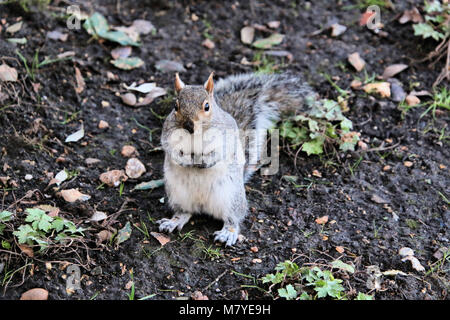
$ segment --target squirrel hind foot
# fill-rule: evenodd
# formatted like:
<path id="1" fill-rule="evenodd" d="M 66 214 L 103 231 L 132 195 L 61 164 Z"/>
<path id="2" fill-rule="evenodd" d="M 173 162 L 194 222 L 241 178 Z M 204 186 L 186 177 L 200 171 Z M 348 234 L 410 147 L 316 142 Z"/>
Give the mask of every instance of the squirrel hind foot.
<path id="1" fill-rule="evenodd" d="M 170 219 L 166 218 L 156 221 L 160 226 L 159 227 L 159 231 L 164 232 L 169 232 L 169 233 L 173 232 L 176 227 L 180 232 L 183 227 L 189 220 L 191 218 L 191 214 L 176 214 Z"/>
<path id="2" fill-rule="evenodd" d="M 238 228 L 236 228 L 229 226 L 224 226 L 221 230 L 214 232 L 215 237 L 213 241 L 218 241 L 224 243 L 226 247 L 227 246 L 232 246 L 237 242 L 238 236 Z"/>

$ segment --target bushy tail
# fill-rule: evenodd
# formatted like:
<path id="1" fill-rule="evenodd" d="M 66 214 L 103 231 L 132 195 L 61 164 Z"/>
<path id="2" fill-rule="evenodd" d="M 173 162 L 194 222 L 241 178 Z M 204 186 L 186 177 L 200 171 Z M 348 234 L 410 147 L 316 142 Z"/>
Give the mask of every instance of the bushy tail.
<path id="1" fill-rule="evenodd" d="M 299 114 L 307 111 L 308 107 L 305 99 L 315 99 L 316 95 L 310 86 L 299 76 L 286 74 L 261 75 L 253 74 L 243 74 L 228 77 L 218 81 L 215 87 L 215 99 L 222 109 L 231 114 L 236 121 L 239 129 L 243 130 L 256 129 L 259 136 L 252 141 L 249 141 L 249 145 L 256 145 L 257 151 L 256 157 L 257 165 L 249 163 L 249 154 L 247 146 L 245 146 L 246 163 L 244 175 L 246 182 L 251 176 L 260 166 L 260 161 L 261 155 L 265 150 L 266 142 L 265 137 L 267 130 L 272 127 L 280 118 L 284 113 L 292 113 Z"/>
<path id="2" fill-rule="evenodd" d="M 273 123 L 279 120 L 281 114 L 286 112 L 301 113 L 306 111 L 307 107 L 305 100 L 308 97 L 314 98 L 316 94 L 308 84 L 300 77 L 295 75 L 283 74 L 262 75 L 254 74 L 243 74 L 228 77 L 217 82 L 215 89 L 215 94 L 216 100 L 220 106 L 234 117 L 240 129 L 268 129 L 272 127 Z"/>

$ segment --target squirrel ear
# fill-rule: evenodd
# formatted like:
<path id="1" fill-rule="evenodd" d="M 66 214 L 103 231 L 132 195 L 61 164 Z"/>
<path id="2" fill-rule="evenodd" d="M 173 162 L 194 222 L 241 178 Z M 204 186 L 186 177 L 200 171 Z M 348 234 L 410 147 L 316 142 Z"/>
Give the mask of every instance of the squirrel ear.
<path id="1" fill-rule="evenodd" d="M 174 84 L 176 92 L 178 93 L 183 89 L 185 85 L 181 79 L 180 78 L 178 73 L 176 73 L 175 76 L 175 82 Z"/>
<path id="2" fill-rule="evenodd" d="M 214 72 L 211 72 L 211 73 L 208 79 L 205 83 L 204 86 L 206 90 L 207 90 L 209 94 L 212 94 L 213 92 L 214 85 L 213 80 Z"/>

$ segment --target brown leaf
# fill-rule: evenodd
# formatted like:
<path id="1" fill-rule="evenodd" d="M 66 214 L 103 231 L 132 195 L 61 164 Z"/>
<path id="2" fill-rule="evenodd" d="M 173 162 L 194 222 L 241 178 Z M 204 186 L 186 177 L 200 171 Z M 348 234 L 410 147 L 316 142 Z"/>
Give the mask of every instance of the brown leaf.
<path id="1" fill-rule="evenodd" d="M 19 244 L 19 246 L 20 250 L 24 253 L 29 257 L 34 257 L 34 253 L 32 248 L 24 244 Z"/>
<path id="2" fill-rule="evenodd" d="M 169 242 L 171 241 L 171 239 L 165 235 L 160 233 L 154 232 L 149 233 L 163 246 Z"/>
<path id="3" fill-rule="evenodd" d="M 80 68 L 75 67 L 75 71 L 76 85 L 75 91 L 78 95 L 79 94 L 84 91 L 85 86 L 85 82 L 79 69 Z"/>
<path id="4" fill-rule="evenodd" d="M 70 202 L 70 203 L 75 202 L 79 200 L 82 201 L 86 201 L 90 199 L 92 197 L 91 196 L 83 194 L 76 189 L 67 189 L 69 190 L 64 190 L 60 191 L 61 196 L 63 197 L 65 201 Z"/>
<path id="5" fill-rule="evenodd" d="M 394 76 L 399 73 L 408 68 L 408 65 L 402 64 L 394 64 L 385 68 L 385 69 L 382 76 L 383 79 L 386 80 Z"/>
<path id="6" fill-rule="evenodd" d="M 424 20 L 418 9 L 415 7 L 414 7 L 410 10 L 405 10 L 402 15 L 398 20 L 400 24 L 403 24 L 408 22 L 411 21 L 414 23 L 422 23 Z"/>
<path id="7" fill-rule="evenodd" d="M 391 96 L 390 83 L 388 82 L 378 82 L 376 83 L 370 83 L 365 85 L 364 87 L 364 91 L 369 94 L 375 92 L 384 98 L 387 97 L 387 98 Z"/>
<path id="8" fill-rule="evenodd" d="M 168 92 L 164 89 L 159 87 L 155 87 L 145 96 L 143 100 L 135 104 L 135 106 L 144 106 L 150 104 L 158 97 L 165 95 Z"/>
<path id="9" fill-rule="evenodd" d="M 13 82 L 17 81 L 18 77 L 17 69 L 10 67 L 4 63 L 1 65 L 0 66 L 0 81 L 9 81 Z"/>

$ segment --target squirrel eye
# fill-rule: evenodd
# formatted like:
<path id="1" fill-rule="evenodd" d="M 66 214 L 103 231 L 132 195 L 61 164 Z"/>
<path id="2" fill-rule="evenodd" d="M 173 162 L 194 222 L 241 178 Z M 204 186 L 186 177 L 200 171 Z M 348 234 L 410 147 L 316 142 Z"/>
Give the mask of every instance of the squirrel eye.
<path id="1" fill-rule="evenodd" d="M 208 112 L 210 108 L 209 105 L 209 103 L 205 103 L 204 106 L 204 111 Z"/>

